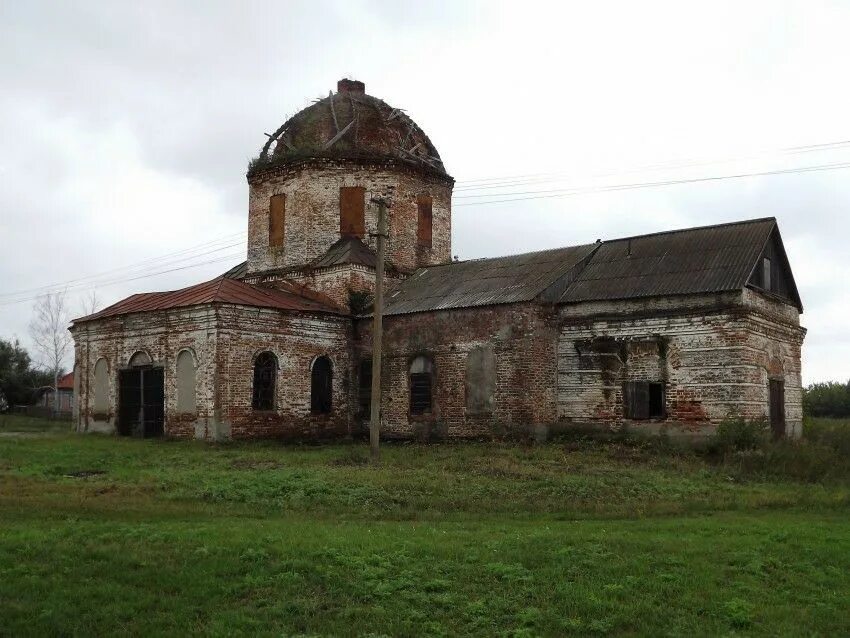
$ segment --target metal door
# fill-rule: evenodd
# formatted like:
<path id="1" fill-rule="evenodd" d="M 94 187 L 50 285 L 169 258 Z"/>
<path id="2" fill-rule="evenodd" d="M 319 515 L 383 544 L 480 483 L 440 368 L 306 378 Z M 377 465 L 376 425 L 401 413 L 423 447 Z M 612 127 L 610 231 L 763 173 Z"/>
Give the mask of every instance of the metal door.
<path id="1" fill-rule="evenodd" d="M 118 431 L 122 436 L 149 437 L 161 436 L 164 432 L 164 377 L 162 368 L 143 367 L 145 368 L 132 368 L 119 371 L 119 412 Z"/>
<path id="2" fill-rule="evenodd" d="M 164 377 L 162 368 L 143 368 L 141 372 L 142 388 L 142 436 L 147 437 L 163 436 L 164 430 Z"/>

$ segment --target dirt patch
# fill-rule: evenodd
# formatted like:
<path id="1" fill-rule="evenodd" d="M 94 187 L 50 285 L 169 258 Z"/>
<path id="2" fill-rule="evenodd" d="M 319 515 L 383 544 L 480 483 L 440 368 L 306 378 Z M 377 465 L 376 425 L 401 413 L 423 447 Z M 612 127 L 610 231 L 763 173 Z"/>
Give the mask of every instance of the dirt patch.
<path id="1" fill-rule="evenodd" d="M 82 470 L 64 474 L 65 477 L 70 478 L 88 478 L 93 476 L 97 476 L 102 475 L 107 473 L 103 470 L 93 469 L 95 470 Z"/>

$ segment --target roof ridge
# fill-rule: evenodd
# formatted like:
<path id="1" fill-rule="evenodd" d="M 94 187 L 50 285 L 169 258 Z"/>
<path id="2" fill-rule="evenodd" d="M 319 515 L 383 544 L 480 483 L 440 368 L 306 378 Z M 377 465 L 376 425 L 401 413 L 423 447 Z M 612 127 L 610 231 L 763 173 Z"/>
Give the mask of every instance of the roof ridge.
<path id="1" fill-rule="evenodd" d="M 554 252 L 554 251 L 575 249 L 597 245 L 593 242 L 589 243 L 585 243 L 568 245 L 551 248 L 537 250 L 518 253 L 514 253 L 490 257 L 484 257 L 453 261 L 421 267 L 418 270 L 428 269 L 476 262 L 481 262 L 491 260 L 513 258 L 536 255 L 548 252 Z"/>
<path id="2" fill-rule="evenodd" d="M 720 228 L 739 225 L 770 221 L 777 223 L 775 216 L 769 216 L 767 217 L 757 218 L 712 224 L 660 231 L 649 233 L 603 240 L 601 243 L 611 243 L 621 241 L 664 235 L 701 230 Z"/>

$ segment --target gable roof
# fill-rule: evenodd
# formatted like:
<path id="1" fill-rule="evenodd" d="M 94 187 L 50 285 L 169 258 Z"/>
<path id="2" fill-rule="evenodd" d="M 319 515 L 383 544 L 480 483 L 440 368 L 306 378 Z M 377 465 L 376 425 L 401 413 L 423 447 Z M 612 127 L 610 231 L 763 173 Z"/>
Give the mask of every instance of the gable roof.
<path id="1" fill-rule="evenodd" d="M 611 300 L 673 295 L 720 292 L 741 289 L 746 286 L 759 258 L 777 225 L 775 218 L 764 218 L 711 226 L 663 232 L 603 242 L 585 267 L 559 299 L 564 303 L 595 300 Z"/>
<path id="2" fill-rule="evenodd" d="M 213 280 L 175 291 L 145 293 L 133 295 L 96 313 L 74 320 L 75 323 L 134 313 L 155 311 L 209 304 L 230 304 L 282 310 L 322 312 L 341 314 L 346 314 L 324 295 L 285 281 L 275 282 L 281 289 L 254 285 L 221 276 Z"/>
<path id="3" fill-rule="evenodd" d="M 512 256 L 458 262 L 420 269 L 386 296 L 385 314 L 390 315 L 535 300 L 563 303 L 722 292 L 742 289 L 747 285 L 758 262 L 772 236 L 778 237 L 778 227 L 774 217 L 663 232 Z M 790 300 L 803 310 L 783 249 L 782 254 L 790 283 Z"/>
<path id="4" fill-rule="evenodd" d="M 472 260 L 422 268 L 417 271 L 386 296 L 384 314 L 392 315 L 435 310 L 520 302 L 532 300 L 563 278 L 568 278 L 571 272 L 594 251 L 595 244 L 587 244 L 503 257 Z"/>

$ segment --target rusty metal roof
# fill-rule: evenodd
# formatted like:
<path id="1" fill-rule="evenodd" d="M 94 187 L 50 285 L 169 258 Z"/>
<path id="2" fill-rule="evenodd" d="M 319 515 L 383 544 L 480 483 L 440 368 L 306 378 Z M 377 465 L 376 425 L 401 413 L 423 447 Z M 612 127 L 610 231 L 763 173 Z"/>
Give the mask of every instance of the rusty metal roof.
<path id="1" fill-rule="evenodd" d="M 435 310 L 512 303 L 532 300 L 562 278 L 568 277 L 571 271 L 593 252 L 595 245 L 589 244 L 502 257 L 464 261 L 419 269 L 387 295 L 384 314 L 394 315 Z"/>
<path id="2" fill-rule="evenodd" d="M 58 379 L 57 385 L 58 389 L 73 389 L 74 379 L 74 372 L 69 372 Z"/>
<path id="3" fill-rule="evenodd" d="M 344 236 L 336 242 L 322 255 L 309 264 L 310 268 L 322 268 L 345 264 L 358 264 L 375 268 L 377 263 L 376 254 L 359 238 L 355 236 Z"/>
<path id="4" fill-rule="evenodd" d="M 326 296 L 289 282 L 281 281 L 275 283 L 276 288 L 253 285 L 238 280 L 219 277 L 213 280 L 175 291 L 145 293 L 133 295 L 96 313 L 74 320 L 74 323 L 130 314 L 209 304 L 230 304 L 282 310 L 347 314 Z"/>
<path id="5" fill-rule="evenodd" d="M 712 226 L 671 231 L 602 242 L 593 256 L 560 298 L 561 302 L 626 299 L 656 296 L 719 292 L 740 289 L 746 285 L 752 271 L 776 224 L 774 217 Z"/>

